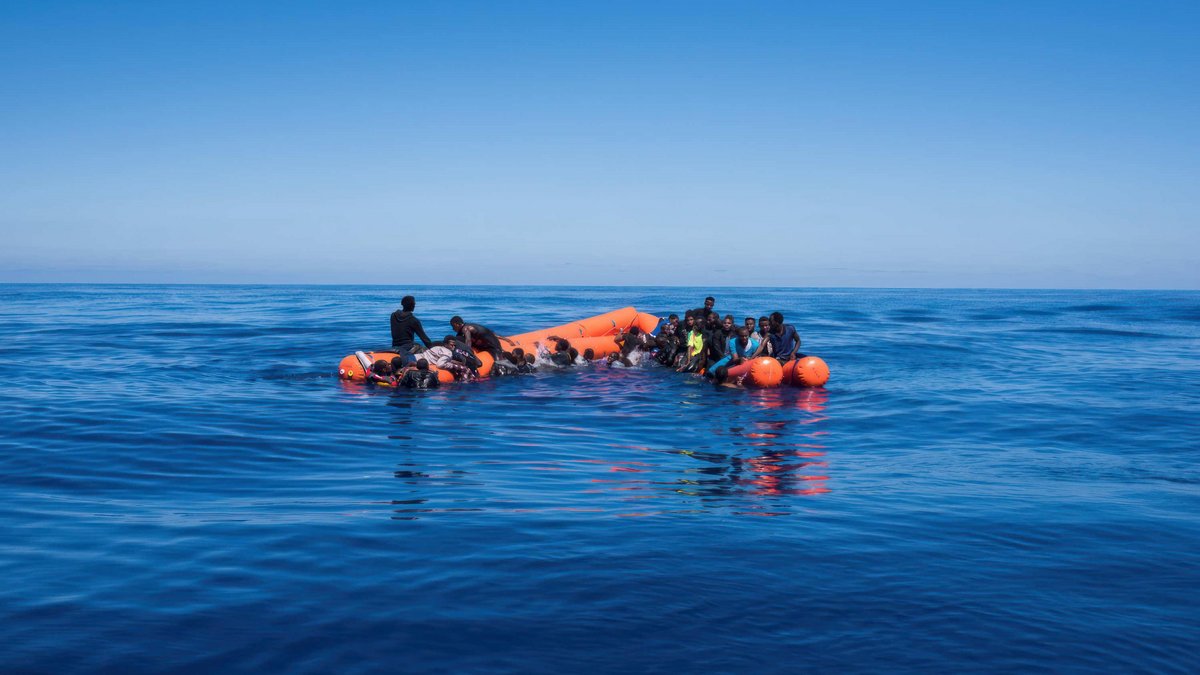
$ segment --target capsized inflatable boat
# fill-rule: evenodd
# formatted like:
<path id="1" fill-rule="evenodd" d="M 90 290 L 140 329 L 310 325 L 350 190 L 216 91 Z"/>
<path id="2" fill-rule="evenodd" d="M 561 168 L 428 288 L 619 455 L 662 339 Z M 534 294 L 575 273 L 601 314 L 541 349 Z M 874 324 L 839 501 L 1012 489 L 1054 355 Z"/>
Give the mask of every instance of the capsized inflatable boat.
<path id="1" fill-rule="evenodd" d="M 554 337 L 567 339 L 581 354 L 591 348 L 595 358 L 600 359 L 620 349 L 613 337 L 634 326 L 647 333 L 653 333 L 661 321 L 657 316 L 638 312 L 634 307 L 627 307 L 579 321 L 511 336 L 512 345 L 504 344 L 506 351 L 521 347 L 525 352 L 537 355 L 539 345 L 550 349 L 549 338 Z M 829 368 L 823 360 L 814 356 L 806 356 L 781 365 L 779 361 L 768 356 L 750 359 L 728 369 L 727 379 L 738 379 L 747 386 L 772 387 L 782 384 L 813 387 L 825 385 L 829 377 Z M 344 357 L 339 364 L 338 373 L 341 379 L 357 382 L 364 382 L 372 364 L 377 360 L 390 360 L 400 354 L 386 351 L 357 352 Z M 477 369 L 482 377 L 487 377 L 494 363 L 492 356 L 487 352 L 475 351 L 475 355 L 483 364 Z M 430 366 L 431 370 L 437 371 L 440 382 L 446 383 L 455 381 L 451 373 Z"/>
<path id="2" fill-rule="evenodd" d="M 566 339 L 581 353 L 590 348 L 598 359 L 620 349 L 613 338 L 621 332 L 635 326 L 645 332 L 653 332 L 659 324 L 659 318 L 651 314 L 639 313 L 634 307 L 627 307 L 578 321 L 508 337 L 514 344 L 502 343 L 508 352 L 517 347 L 536 356 L 539 343 L 549 349 L 553 347 L 547 343 L 550 337 L 558 337 Z M 344 357 L 339 364 L 338 372 L 341 379 L 359 382 L 365 381 L 371 365 L 376 360 L 389 360 L 400 355 L 392 350 L 361 352 Z M 476 351 L 475 355 L 483 364 L 477 369 L 482 377 L 487 377 L 494 363 L 491 353 Z M 451 382 L 455 379 L 448 371 L 437 371 L 440 382 Z M 431 365 L 431 370 L 438 370 Z"/>

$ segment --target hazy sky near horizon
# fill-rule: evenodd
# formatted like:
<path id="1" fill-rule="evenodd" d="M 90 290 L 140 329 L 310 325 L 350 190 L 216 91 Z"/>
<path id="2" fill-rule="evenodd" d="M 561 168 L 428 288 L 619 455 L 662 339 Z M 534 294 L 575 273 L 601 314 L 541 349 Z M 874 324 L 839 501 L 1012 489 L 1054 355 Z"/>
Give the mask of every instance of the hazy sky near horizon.
<path id="1" fill-rule="evenodd" d="M 0 281 L 395 283 L 517 283 L 695 285 L 1200 288 L 1200 2 L 1061 2 L 692 2 L 3 3 L 0 11 Z"/>

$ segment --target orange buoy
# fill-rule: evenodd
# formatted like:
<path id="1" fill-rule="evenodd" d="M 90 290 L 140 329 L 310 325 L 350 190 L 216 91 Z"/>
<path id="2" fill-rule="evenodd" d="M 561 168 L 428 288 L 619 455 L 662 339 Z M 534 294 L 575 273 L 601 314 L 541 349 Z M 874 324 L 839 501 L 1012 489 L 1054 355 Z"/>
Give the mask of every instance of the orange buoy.
<path id="1" fill-rule="evenodd" d="M 779 386 L 783 377 L 783 370 L 778 360 L 771 357 L 760 357 L 750 361 L 749 369 L 743 382 L 748 386 L 767 387 Z"/>
<path id="2" fill-rule="evenodd" d="M 808 356 L 789 362 L 784 368 L 784 381 L 795 386 L 817 387 L 822 386 L 828 381 L 830 373 L 828 366 L 820 357 Z"/>

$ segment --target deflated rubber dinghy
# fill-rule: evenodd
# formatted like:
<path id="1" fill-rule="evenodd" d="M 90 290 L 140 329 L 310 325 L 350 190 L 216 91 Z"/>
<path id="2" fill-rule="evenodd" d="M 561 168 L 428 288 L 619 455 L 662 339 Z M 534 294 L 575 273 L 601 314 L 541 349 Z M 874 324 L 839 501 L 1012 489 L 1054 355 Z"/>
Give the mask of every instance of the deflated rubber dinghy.
<path id="1" fill-rule="evenodd" d="M 518 347 L 536 355 L 538 342 L 547 347 L 548 338 L 552 336 L 566 339 L 581 353 L 590 348 L 598 359 L 620 349 L 612 337 L 632 327 L 637 327 L 644 332 L 651 332 L 656 329 L 660 320 L 656 316 L 638 312 L 634 307 L 628 307 L 558 326 L 510 336 L 514 344 L 503 343 L 508 351 Z M 377 351 L 360 352 L 344 357 L 339 364 L 338 373 L 341 379 L 359 382 L 365 381 L 372 363 L 380 359 L 389 361 L 400 354 L 393 351 Z M 488 377 L 494 362 L 492 356 L 488 352 L 475 351 L 475 355 L 483 364 L 477 369 L 482 377 Z M 431 366 L 430 369 L 438 372 L 439 381 L 446 383 L 455 381 L 451 374 Z"/>
<path id="2" fill-rule="evenodd" d="M 645 333 L 653 333 L 661 321 L 657 316 L 638 312 L 634 307 L 627 307 L 578 321 L 511 336 L 512 345 L 503 345 L 510 351 L 518 346 L 528 353 L 538 354 L 538 344 L 549 349 L 549 337 L 565 338 L 581 354 L 590 348 L 597 360 L 620 350 L 613 337 L 634 327 Z M 727 379 L 738 379 L 743 385 L 751 387 L 773 387 L 785 384 L 801 387 L 822 387 L 830 377 L 829 367 L 820 357 L 806 356 L 782 364 L 772 357 L 760 357 L 747 360 L 727 370 Z M 341 379 L 356 382 L 365 382 L 373 362 L 380 359 L 389 361 L 398 355 L 397 351 L 379 351 L 357 352 L 343 358 L 339 364 L 338 373 Z M 475 356 L 482 362 L 478 370 L 481 377 L 488 377 L 495 361 L 488 352 L 475 351 Z M 451 373 L 430 365 L 430 370 L 436 372 L 441 383 L 455 382 Z"/>

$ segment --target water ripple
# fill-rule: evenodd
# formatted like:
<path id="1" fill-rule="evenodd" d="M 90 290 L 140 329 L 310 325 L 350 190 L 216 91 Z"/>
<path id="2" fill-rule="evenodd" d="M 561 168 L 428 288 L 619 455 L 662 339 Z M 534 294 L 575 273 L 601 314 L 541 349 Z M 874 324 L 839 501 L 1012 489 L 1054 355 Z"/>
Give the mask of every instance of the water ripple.
<path id="1" fill-rule="evenodd" d="M 434 336 L 458 313 L 511 333 L 629 304 L 663 314 L 695 306 L 711 289 L 66 286 L 0 286 L 0 405 L 6 422 L 0 435 L 0 571 L 13 581 L 0 592 L 4 670 L 283 670 L 304 672 L 404 670 L 705 670 L 791 672 L 798 668 L 866 671 L 995 670 L 1195 672 L 1200 624 L 1192 598 L 1200 580 L 1200 350 L 1196 293 L 717 289 L 718 311 L 755 316 L 778 309 L 797 324 L 807 349 L 829 361 L 835 373 L 827 389 L 730 390 L 659 368 L 584 368 L 409 393 L 339 383 L 332 370 L 342 354 L 386 340 L 386 313 L 410 290 Z"/>

